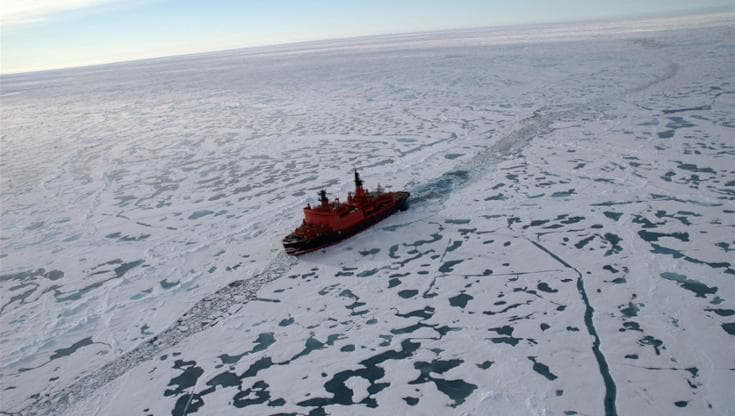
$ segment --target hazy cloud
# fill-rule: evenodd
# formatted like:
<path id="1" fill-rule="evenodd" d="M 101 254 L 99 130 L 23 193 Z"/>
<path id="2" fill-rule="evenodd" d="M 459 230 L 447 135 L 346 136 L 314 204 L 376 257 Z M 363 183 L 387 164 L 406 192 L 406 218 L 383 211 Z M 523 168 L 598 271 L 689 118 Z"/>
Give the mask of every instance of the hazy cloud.
<path id="1" fill-rule="evenodd" d="M 107 3 L 114 0 L 0 0 L 0 23 L 4 25 L 27 23 L 41 20 L 50 15 L 60 12 L 84 8 L 98 5 L 103 3 Z"/>

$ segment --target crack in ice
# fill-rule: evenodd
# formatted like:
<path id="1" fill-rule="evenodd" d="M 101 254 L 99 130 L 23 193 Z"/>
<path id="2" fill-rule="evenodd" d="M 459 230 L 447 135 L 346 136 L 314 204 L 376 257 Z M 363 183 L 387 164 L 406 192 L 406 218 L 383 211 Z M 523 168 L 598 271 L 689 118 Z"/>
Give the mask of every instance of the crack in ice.
<path id="1" fill-rule="evenodd" d="M 600 339 L 594 324 L 593 319 L 594 309 L 591 305 L 584 286 L 583 277 L 580 271 L 572 266 L 561 258 L 553 253 L 541 244 L 531 240 L 527 239 L 531 243 L 564 266 L 575 271 L 578 275 L 577 282 L 577 288 L 585 305 L 584 322 L 588 332 L 594 339 L 592 346 L 593 353 L 597 361 L 598 365 L 605 387 L 604 408 L 606 416 L 617 416 L 616 402 L 616 385 L 610 373 L 605 357 L 600 348 Z"/>

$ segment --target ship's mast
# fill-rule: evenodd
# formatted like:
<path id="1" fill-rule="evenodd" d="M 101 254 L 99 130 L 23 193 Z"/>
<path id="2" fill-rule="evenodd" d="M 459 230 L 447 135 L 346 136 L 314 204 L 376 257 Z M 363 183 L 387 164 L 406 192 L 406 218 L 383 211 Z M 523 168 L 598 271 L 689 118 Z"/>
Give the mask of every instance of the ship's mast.
<path id="1" fill-rule="evenodd" d="M 364 198 L 365 192 L 363 188 L 363 182 L 360 178 L 358 171 L 355 168 L 354 172 L 355 192 L 355 197 L 358 199 Z"/>
<path id="2" fill-rule="evenodd" d="M 325 190 L 320 190 L 318 194 L 319 196 L 319 200 L 321 204 L 322 207 L 328 207 L 329 203 L 329 201 L 327 197 L 326 192 Z"/>

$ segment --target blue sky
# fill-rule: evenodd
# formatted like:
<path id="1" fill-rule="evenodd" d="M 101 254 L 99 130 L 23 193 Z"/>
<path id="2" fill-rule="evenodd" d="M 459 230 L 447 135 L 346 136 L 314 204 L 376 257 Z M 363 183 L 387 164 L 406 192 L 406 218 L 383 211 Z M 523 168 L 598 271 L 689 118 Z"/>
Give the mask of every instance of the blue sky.
<path id="1" fill-rule="evenodd" d="M 716 7 L 735 7 L 735 0 L 620 0 L 614 1 L 592 0 L 426 0 L 378 0 L 366 1 L 344 0 L 273 0 L 267 1 L 229 0 L 0 0 L 0 72 L 7 73 L 76 66 L 240 47 L 362 35 L 543 22 L 551 22 L 692 11 Z"/>

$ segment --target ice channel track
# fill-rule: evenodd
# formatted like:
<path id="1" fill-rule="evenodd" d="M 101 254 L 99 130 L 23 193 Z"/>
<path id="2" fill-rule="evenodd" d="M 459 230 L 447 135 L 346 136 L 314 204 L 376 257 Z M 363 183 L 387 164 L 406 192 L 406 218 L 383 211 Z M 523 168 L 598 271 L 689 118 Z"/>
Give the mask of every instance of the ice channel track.
<path id="1" fill-rule="evenodd" d="M 190 336 L 216 324 L 226 317 L 238 312 L 244 303 L 257 299 L 257 293 L 262 286 L 279 278 L 289 271 L 296 259 L 280 252 L 273 261 L 259 274 L 253 278 L 234 281 L 199 301 L 178 319 L 167 329 L 94 372 L 80 379 L 75 383 L 57 393 L 47 400 L 35 403 L 16 413 L 1 412 L 10 415 L 32 415 L 63 414 L 67 409 L 73 400 L 82 400 L 98 389 L 121 376 L 142 362 L 152 359 L 161 351 L 176 345 Z"/>
<path id="2" fill-rule="evenodd" d="M 218 323 L 225 318 L 238 312 L 244 303 L 257 299 L 257 293 L 262 286 L 285 275 L 298 260 L 280 252 L 273 261 L 259 274 L 252 278 L 234 281 L 199 301 L 168 328 L 162 332 L 94 372 L 87 375 L 43 401 L 38 401 L 17 412 L 0 412 L 0 414 L 23 416 L 55 414 L 63 414 L 68 408 L 72 401 L 82 400 L 138 365 L 155 357 L 160 352 L 176 345 L 186 338 Z M 497 162 L 518 154 L 533 138 L 543 136 L 555 130 L 552 123 L 585 113 L 595 118 L 602 114 L 605 103 L 622 99 L 631 94 L 638 93 L 675 76 L 679 65 L 672 63 L 666 67 L 664 73 L 620 93 L 584 102 L 554 111 L 547 107 L 536 110 L 533 115 L 520 121 L 520 126 L 504 136 L 494 144 L 467 161 L 456 165 L 454 169 L 412 190 L 412 203 L 421 205 L 428 200 L 436 203 L 447 199 L 451 191 L 465 186 L 481 178 L 493 169 Z M 616 416 L 615 396 L 616 387 L 600 347 L 601 342 L 594 325 L 593 315 L 594 310 L 584 289 L 583 280 L 580 276 L 578 280 L 578 290 L 586 306 L 584 320 L 589 334 L 594 341 L 591 347 L 594 351 L 605 388 L 605 416 Z M 567 267 L 576 270 L 573 266 L 534 243 L 542 250 Z M 645 43 L 638 46 L 648 47 Z"/>
<path id="3" fill-rule="evenodd" d="M 142 362 L 152 359 L 160 352 L 176 345 L 186 338 L 218 323 L 224 318 L 237 312 L 244 303 L 257 299 L 257 293 L 262 286 L 286 274 L 297 260 L 280 252 L 276 257 L 260 274 L 250 279 L 236 280 L 199 301 L 168 328 L 162 332 L 94 372 L 87 375 L 43 401 L 36 402 L 17 412 L 0 412 L 9 415 L 25 416 L 53 414 L 63 414 L 68 408 L 72 401 L 82 400 L 97 390 L 121 376 Z M 479 178 L 491 168 L 493 163 L 517 153 L 535 137 L 548 133 L 552 123 L 562 117 L 574 115 L 574 108 L 562 111 L 546 113 L 537 110 L 534 115 L 521 121 L 521 127 L 509 133 L 492 146 L 478 154 L 474 158 L 424 185 L 412 190 L 412 203 L 419 203 L 431 199 L 434 203 L 444 201 L 452 190 L 464 186 Z M 445 192 L 436 192 L 436 188 L 443 188 Z M 575 106 L 582 109 L 589 104 Z"/>

